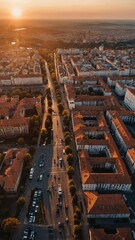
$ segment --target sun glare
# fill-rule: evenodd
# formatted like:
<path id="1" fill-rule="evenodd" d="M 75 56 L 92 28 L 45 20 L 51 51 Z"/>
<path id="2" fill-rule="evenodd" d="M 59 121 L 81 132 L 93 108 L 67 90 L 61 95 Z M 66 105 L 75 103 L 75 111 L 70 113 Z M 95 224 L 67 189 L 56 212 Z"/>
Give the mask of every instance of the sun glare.
<path id="1" fill-rule="evenodd" d="M 22 12 L 20 8 L 14 8 L 12 11 L 12 16 L 16 18 L 22 17 L 21 16 Z"/>

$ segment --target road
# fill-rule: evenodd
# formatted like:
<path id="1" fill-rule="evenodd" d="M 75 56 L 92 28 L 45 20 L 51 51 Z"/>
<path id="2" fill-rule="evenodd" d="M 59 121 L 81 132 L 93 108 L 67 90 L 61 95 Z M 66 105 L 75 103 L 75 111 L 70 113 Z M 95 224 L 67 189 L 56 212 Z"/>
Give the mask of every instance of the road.
<path id="1" fill-rule="evenodd" d="M 20 240 L 23 236 L 23 232 L 25 228 L 29 228 L 37 232 L 35 240 L 39 240 L 50 239 L 49 234 L 47 228 L 49 225 L 53 226 L 54 232 L 54 239 L 61 240 L 72 240 L 73 238 L 72 230 L 73 222 L 73 211 L 71 201 L 71 197 L 69 193 L 68 184 L 68 177 L 66 171 L 66 162 L 65 155 L 63 155 L 64 144 L 59 140 L 64 138 L 63 134 L 61 120 L 58 110 L 57 103 L 55 95 L 55 91 L 53 85 L 48 68 L 47 63 L 45 63 L 47 73 L 48 81 L 48 87 L 50 87 L 52 96 L 52 107 L 54 111 L 52 116 L 53 124 L 53 140 L 51 144 L 44 146 L 39 146 L 40 137 L 38 141 L 33 161 L 34 172 L 32 180 L 27 180 L 24 194 L 23 195 L 26 199 L 26 203 L 22 210 L 20 214 L 19 219 L 21 223 L 19 228 L 12 238 L 14 240 Z M 36 187 L 41 188 L 43 193 L 43 201 L 45 212 L 45 225 L 33 224 L 29 224 L 27 218 L 28 208 L 30 201 L 31 190 Z M 44 167 L 39 167 L 39 161 L 43 153 L 45 157 Z M 64 223 L 64 227 L 60 234 L 59 230 L 58 222 Z M 61 198 L 59 198 L 58 193 L 58 187 L 61 186 L 63 193 Z M 45 113 L 43 117 L 43 122 L 42 127 L 44 125 L 45 118 L 47 105 L 45 103 Z M 38 181 L 38 178 L 41 173 L 43 176 L 43 181 Z M 63 159 L 62 167 L 60 164 L 58 159 L 62 157 Z M 66 218 L 69 218 L 69 223 L 65 222 Z M 57 214 L 56 211 L 59 205 L 59 211 Z M 49 187 L 49 191 L 47 190 Z"/>

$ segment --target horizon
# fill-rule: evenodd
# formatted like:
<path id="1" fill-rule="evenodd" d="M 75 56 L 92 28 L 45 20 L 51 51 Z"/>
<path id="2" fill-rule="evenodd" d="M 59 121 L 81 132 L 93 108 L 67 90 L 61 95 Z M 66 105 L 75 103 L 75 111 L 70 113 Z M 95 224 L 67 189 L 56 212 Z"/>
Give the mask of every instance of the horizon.
<path id="1" fill-rule="evenodd" d="M 69 0 L 68 2 L 64 2 L 61 0 L 57 0 L 57 2 L 54 0 L 50 0 L 48 3 L 43 0 L 36 1 L 28 0 L 30 1 L 22 0 L 1 0 L 0 7 L 0 13 L 1 19 L 6 18 L 17 18 L 26 19 L 30 18 L 39 19 L 84 19 L 111 19 L 128 19 L 135 20 L 134 11 L 135 13 L 135 4 L 134 0 L 129 0 L 128 2 L 125 0 L 119 0 L 119 2 L 115 0 L 112 2 L 108 3 L 108 0 L 102 0 L 98 1 L 90 0 L 83 0 L 83 4 L 81 0 Z"/>

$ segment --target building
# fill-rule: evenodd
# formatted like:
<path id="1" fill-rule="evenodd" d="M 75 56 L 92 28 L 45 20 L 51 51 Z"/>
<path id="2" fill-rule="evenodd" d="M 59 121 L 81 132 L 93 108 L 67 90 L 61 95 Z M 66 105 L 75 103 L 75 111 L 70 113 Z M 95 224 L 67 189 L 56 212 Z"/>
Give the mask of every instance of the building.
<path id="1" fill-rule="evenodd" d="M 125 97 L 124 100 L 125 105 L 130 109 L 130 110 L 135 111 L 135 88 L 133 89 L 129 88 L 131 89 L 128 88 L 126 91 Z"/>
<path id="2" fill-rule="evenodd" d="M 99 229 L 95 228 L 97 229 L 92 228 L 94 229 L 90 229 L 90 240 L 133 240 L 131 233 L 131 229 L 129 228 L 121 228 L 111 229 L 113 230 L 109 229 Z"/>
<path id="3" fill-rule="evenodd" d="M 114 220 L 122 218 L 129 218 L 130 214 L 130 212 L 121 194 L 99 194 L 95 192 L 84 192 L 86 201 L 87 210 L 89 219 L 99 219 L 97 218 L 106 219 L 114 219 Z"/>
<path id="4" fill-rule="evenodd" d="M 24 149 L 20 150 L 8 150 L 4 158 L 4 164 L 6 169 L 4 173 L 1 175 L 0 176 L 0 185 L 3 189 L 6 192 L 12 194 L 16 193 L 19 185 L 22 172 L 24 162 L 24 158 L 25 154 L 29 151 L 27 149 Z"/>
<path id="5" fill-rule="evenodd" d="M 126 156 L 126 161 L 128 166 L 130 170 L 133 175 L 135 174 L 135 149 L 128 149 Z"/>

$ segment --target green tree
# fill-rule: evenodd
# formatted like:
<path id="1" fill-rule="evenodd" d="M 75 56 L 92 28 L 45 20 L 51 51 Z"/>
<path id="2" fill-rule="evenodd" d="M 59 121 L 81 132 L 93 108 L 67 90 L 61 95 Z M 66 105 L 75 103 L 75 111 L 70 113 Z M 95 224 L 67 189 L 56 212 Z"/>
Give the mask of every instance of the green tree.
<path id="1" fill-rule="evenodd" d="M 67 173 L 70 179 L 71 179 L 74 173 L 74 168 L 71 166 L 69 166 L 68 170 L 67 168 Z"/>
<path id="2" fill-rule="evenodd" d="M 26 202 L 25 198 L 23 197 L 19 197 L 16 202 L 18 208 L 22 208 Z"/>
<path id="3" fill-rule="evenodd" d="M 64 137 L 69 136 L 70 136 L 70 131 L 65 131 L 64 133 Z"/>
<path id="4" fill-rule="evenodd" d="M 70 181 L 69 179 L 69 185 L 75 185 L 74 181 L 73 180 L 72 178 Z"/>
<path id="5" fill-rule="evenodd" d="M 46 128 L 42 128 L 41 131 L 41 138 L 46 138 L 48 133 Z"/>
<path id="6" fill-rule="evenodd" d="M 71 143 L 71 139 L 70 135 L 67 135 L 65 138 L 65 145 L 69 145 Z"/>
<path id="7" fill-rule="evenodd" d="M 71 165 L 73 164 L 73 161 L 74 159 L 72 154 L 68 154 L 67 159 L 68 164 Z"/>
<path id="8" fill-rule="evenodd" d="M 48 107 L 48 113 L 52 114 L 52 108 L 50 107 Z"/>
<path id="9" fill-rule="evenodd" d="M 51 128 L 52 126 L 52 125 L 49 119 L 46 119 L 45 124 L 45 126 L 47 130 Z"/>
<path id="10" fill-rule="evenodd" d="M 76 187 L 74 185 L 70 185 L 69 189 L 72 196 L 74 196 L 76 192 Z"/>
<path id="11" fill-rule="evenodd" d="M 19 146 L 23 146 L 25 142 L 24 143 L 24 138 L 20 137 L 19 139 L 18 137 L 17 143 Z"/>
<path id="12" fill-rule="evenodd" d="M 81 212 L 79 208 L 77 206 L 75 209 L 75 214 L 77 215 L 77 219 L 81 220 Z"/>
<path id="13" fill-rule="evenodd" d="M 72 199 L 72 202 L 74 209 L 76 205 L 77 207 L 78 202 L 78 198 L 77 194 L 75 194 Z"/>
<path id="14" fill-rule="evenodd" d="M 67 110 L 63 110 L 62 115 L 63 116 L 68 115 L 69 117 L 69 111 Z"/>
<path id="15" fill-rule="evenodd" d="M 58 109 L 60 114 L 63 112 L 64 106 L 63 108 L 63 103 L 59 103 L 58 105 Z"/>
<path id="16" fill-rule="evenodd" d="M 61 98 L 60 97 L 58 98 L 57 99 L 58 104 L 62 103 L 61 102 Z"/>
<path id="17" fill-rule="evenodd" d="M 81 240 L 82 238 L 82 225 L 80 224 L 78 225 L 74 225 L 74 234 L 75 240 Z"/>
<path id="18" fill-rule="evenodd" d="M 13 217 L 14 218 L 10 217 L 5 219 L 2 221 L 2 222 L 1 226 L 4 232 L 10 232 L 10 233 L 15 231 L 19 225 L 20 223 L 18 219 Z"/>
<path id="19" fill-rule="evenodd" d="M 70 146 L 66 146 L 65 149 L 65 151 L 67 155 L 71 153 L 72 153 L 72 148 L 71 150 Z"/>
<path id="20" fill-rule="evenodd" d="M 30 153 L 25 153 L 24 160 L 27 165 L 29 165 L 31 162 L 32 157 Z"/>

